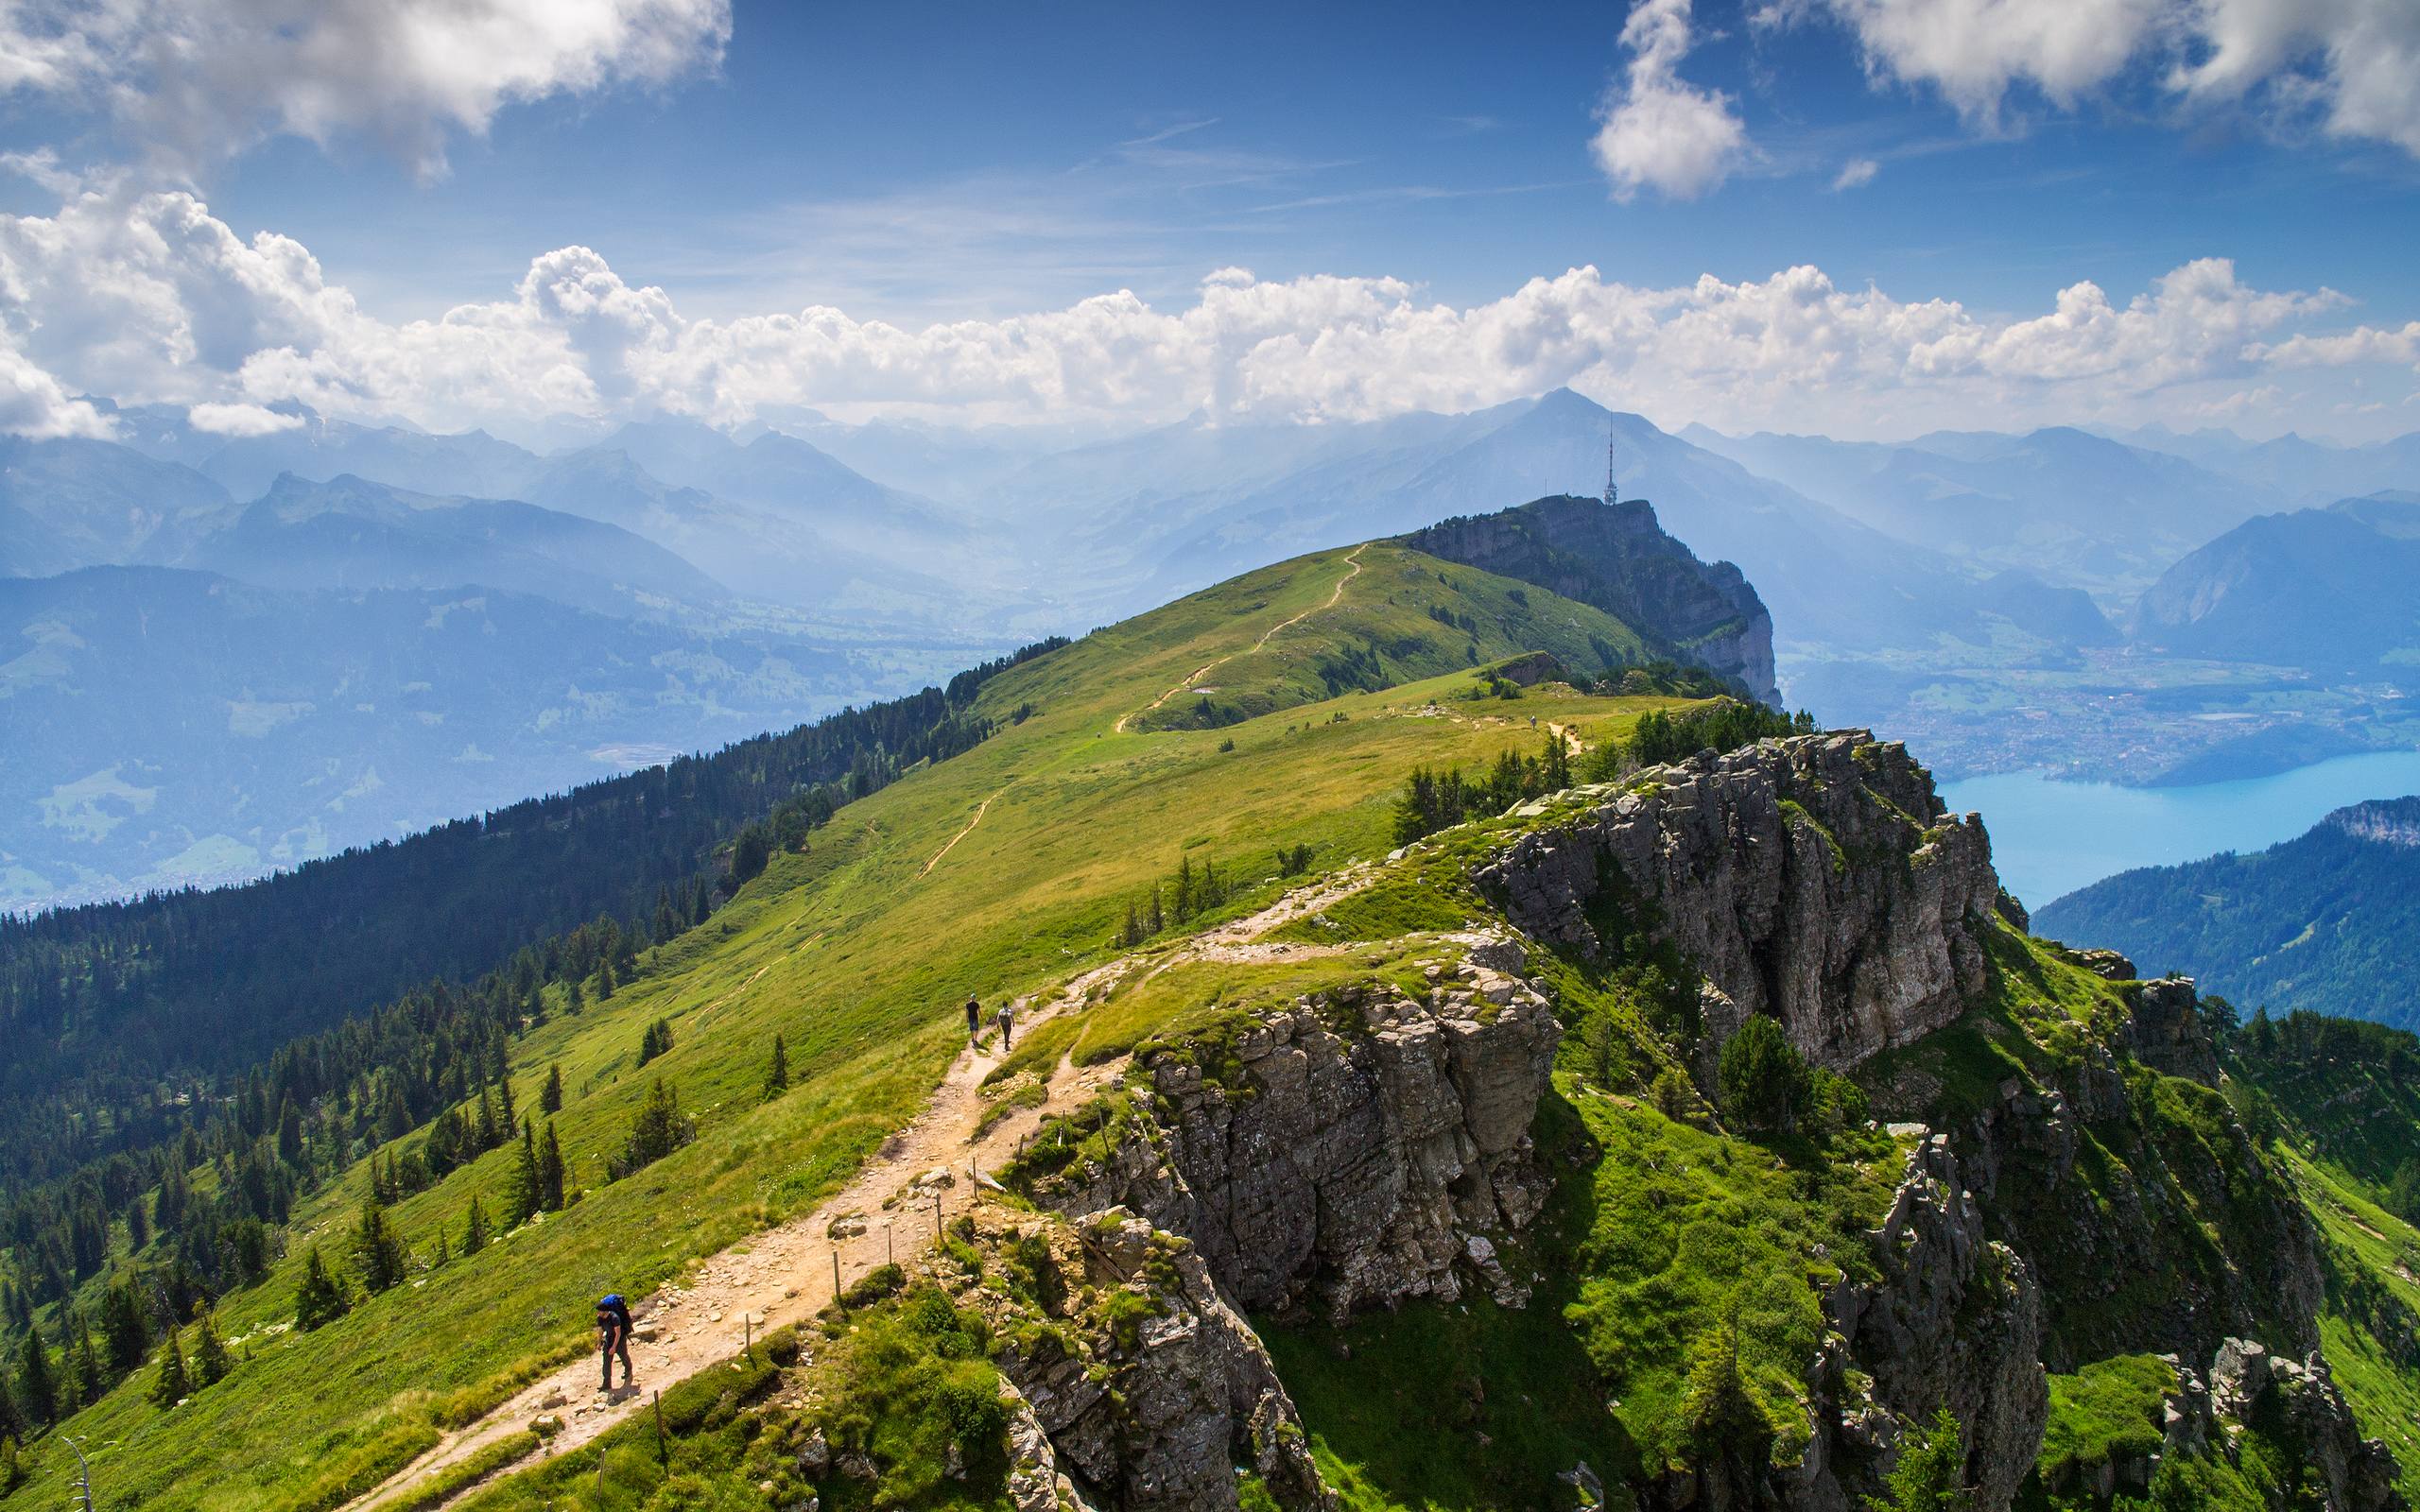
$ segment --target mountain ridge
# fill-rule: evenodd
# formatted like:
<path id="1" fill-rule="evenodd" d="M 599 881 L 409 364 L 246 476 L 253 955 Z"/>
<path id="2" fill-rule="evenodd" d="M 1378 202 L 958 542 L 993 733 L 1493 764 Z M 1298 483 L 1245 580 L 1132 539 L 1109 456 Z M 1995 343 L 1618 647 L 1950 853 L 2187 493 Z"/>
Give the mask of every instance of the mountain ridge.
<path id="1" fill-rule="evenodd" d="M 2412 942 L 2420 913 L 2413 902 L 2420 879 L 2420 797 L 2352 804 L 2328 815 L 2302 835 L 2250 855 L 2225 852 L 2179 866 L 2138 868 L 2091 885 L 2039 910 L 2045 926 L 2100 941 L 2139 958 L 2154 959 L 2187 971 L 2244 1007 L 2328 1013 L 2411 1028 L 2420 1023 L 2411 998 L 2394 988 L 2420 971 Z"/>

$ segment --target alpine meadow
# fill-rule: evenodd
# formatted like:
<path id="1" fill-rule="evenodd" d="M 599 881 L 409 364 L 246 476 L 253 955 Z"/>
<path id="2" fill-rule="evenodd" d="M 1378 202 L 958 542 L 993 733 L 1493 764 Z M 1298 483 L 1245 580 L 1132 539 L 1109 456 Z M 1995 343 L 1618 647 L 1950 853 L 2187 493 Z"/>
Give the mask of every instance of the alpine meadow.
<path id="1" fill-rule="evenodd" d="M 732 0 L 0 0 L 0 1512 L 2404 1512 L 2420 1489 L 2420 12 L 2411 0 L 1619 0 L 1602 7 L 805 7 Z"/>

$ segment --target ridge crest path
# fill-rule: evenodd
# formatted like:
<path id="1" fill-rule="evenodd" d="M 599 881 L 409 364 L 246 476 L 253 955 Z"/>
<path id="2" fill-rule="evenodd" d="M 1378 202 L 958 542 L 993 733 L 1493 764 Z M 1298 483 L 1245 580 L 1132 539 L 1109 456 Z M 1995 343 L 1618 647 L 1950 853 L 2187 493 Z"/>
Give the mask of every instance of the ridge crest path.
<path id="1" fill-rule="evenodd" d="M 1196 669 L 1179 683 L 1161 694 L 1141 711 L 1120 716 L 1113 728 L 1115 733 L 1126 733 L 1132 719 L 1157 711 L 1171 698 L 1192 688 L 1213 670 L 1239 656 L 1260 652 L 1275 635 L 1318 612 L 1334 608 L 1340 601 L 1346 586 L 1361 570 L 1358 558 L 1370 542 L 1355 546 L 1345 558 L 1349 570 L 1339 579 L 1326 601 L 1297 613 L 1270 627 L 1247 652 L 1229 653 Z"/>
<path id="2" fill-rule="evenodd" d="M 969 1200 L 955 1185 L 997 1164 L 1049 1114 L 1073 1107 L 1124 1073 L 1125 1058 L 1079 1069 L 1063 1057 L 1049 1078 L 1045 1105 L 1010 1113 L 977 1133 L 989 1103 L 982 1095 L 983 1078 L 1006 1057 L 991 1049 L 990 1032 L 961 1051 L 922 1110 L 880 1145 L 848 1184 L 815 1208 L 693 1263 L 690 1284 L 668 1283 L 634 1308 L 641 1332 L 632 1340 L 639 1386 L 612 1397 L 588 1386 L 599 1366 L 588 1352 L 516 1392 L 475 1421 L 442 1435 L 439 1443 L 339 1509 L 355 1512 L 395 1504 L 424 1482 L 520 1431 L 540 1415 L 555 1415 L 564 1426 L 535 1452 L 423 1506 L 426 1512 L 457 1504 L 495 1480 L 587 1444 L 643 1409 L 651 1395 L 731 1359 L 746 1339 L 811 1317 L 830 1301 L 830 1256 L 838 1254 L 844 1286 L 886 1261 L 892 1238 L 910 1256 L 929 1234 L 926 1209 L 905 1199 L 883 1211 L 938 1167 L 953 1173 L 942 1205 Z M 1286 893 L 1260 911 L 1192 936 L 1150 967 L 1152 976 L 1183 961 L 1334 954 L 1349 946 L 1259 944 L 1259 936 L 1368 885 L 1376 870 L 1365 861 Z M 1129 953 L 1080 972 L 1051 993 L 1051 1005 L 1025 1019 L 1031 999 L 1019 1002 L 1020 1028 L 1028 1033 L 1064 1011 L 1078 1011 L 1145 965 L 1145 957 Z"/>

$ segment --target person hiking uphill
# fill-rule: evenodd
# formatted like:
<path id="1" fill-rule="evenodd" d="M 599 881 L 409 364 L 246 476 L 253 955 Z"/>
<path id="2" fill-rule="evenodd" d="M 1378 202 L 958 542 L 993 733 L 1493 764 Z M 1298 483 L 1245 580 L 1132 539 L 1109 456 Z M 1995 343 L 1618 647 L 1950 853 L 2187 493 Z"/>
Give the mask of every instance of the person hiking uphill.
<path id="1" fill-rule="evenodd" d="M 1004 1053 L 1011 1047 L 1014 1014 L 1012 1001 L 1004 1001 L 997 1010 L 996 1017 L 1002 1038 L 1002 1049 Z"/>
<path id="2" fill-rule="evenodd" d="M 973 1039 L 979 1033 L 980 1022 L 980 1005 L 977 997 L 971 994 L 964 1006 L 969 1038 Z"/>
<path id="3" fill-rule="evenodd" d="M 609 1294 L 596 1303 L 596 1323 L 599 1335 L 603 1378 L 599 1390 L 610 1393 L 613 1388 L 613 1364 L 617 1355 L 623 1367 L 623 1385 L 627 1391 L 632 1383 L 632 1367 L 629 1346 L 633 1326 L 629 1305 L 619 1294 Z"/>

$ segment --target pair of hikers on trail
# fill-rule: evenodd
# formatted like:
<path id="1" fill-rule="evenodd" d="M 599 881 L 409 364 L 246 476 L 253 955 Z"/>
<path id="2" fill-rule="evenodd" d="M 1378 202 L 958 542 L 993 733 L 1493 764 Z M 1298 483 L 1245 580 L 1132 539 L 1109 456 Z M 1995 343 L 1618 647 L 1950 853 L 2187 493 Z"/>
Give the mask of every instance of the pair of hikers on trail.
<path id="1" fill-rule="evenodd" d="M 596 1312 L 600 1346 L 603 1377 L 600 1391 L 610 1393 L 613 1389 L 613 1365 L 617 1356 L 622 1364 L 624 1390 L 630 1389 L 632 1383 L 632 1367 L 629 1346 L 634 1326 L 628 1303 L 620 1294 L 609 1294 L 597 1302 Z"/>
<path id="2" fill-rule="evenodd" d="M 1003 1051 L 1009 1048 L 1011 1039 L 1014 1014 L 1012 1003 L 1005 1001 L 996 1011 L 995 1018 L 1001 1031 Z M 980 1031 L 981 1009 L 978 999 L 971 994 L 964 1006 L 969 1037 L 973 1040 Z"/>

